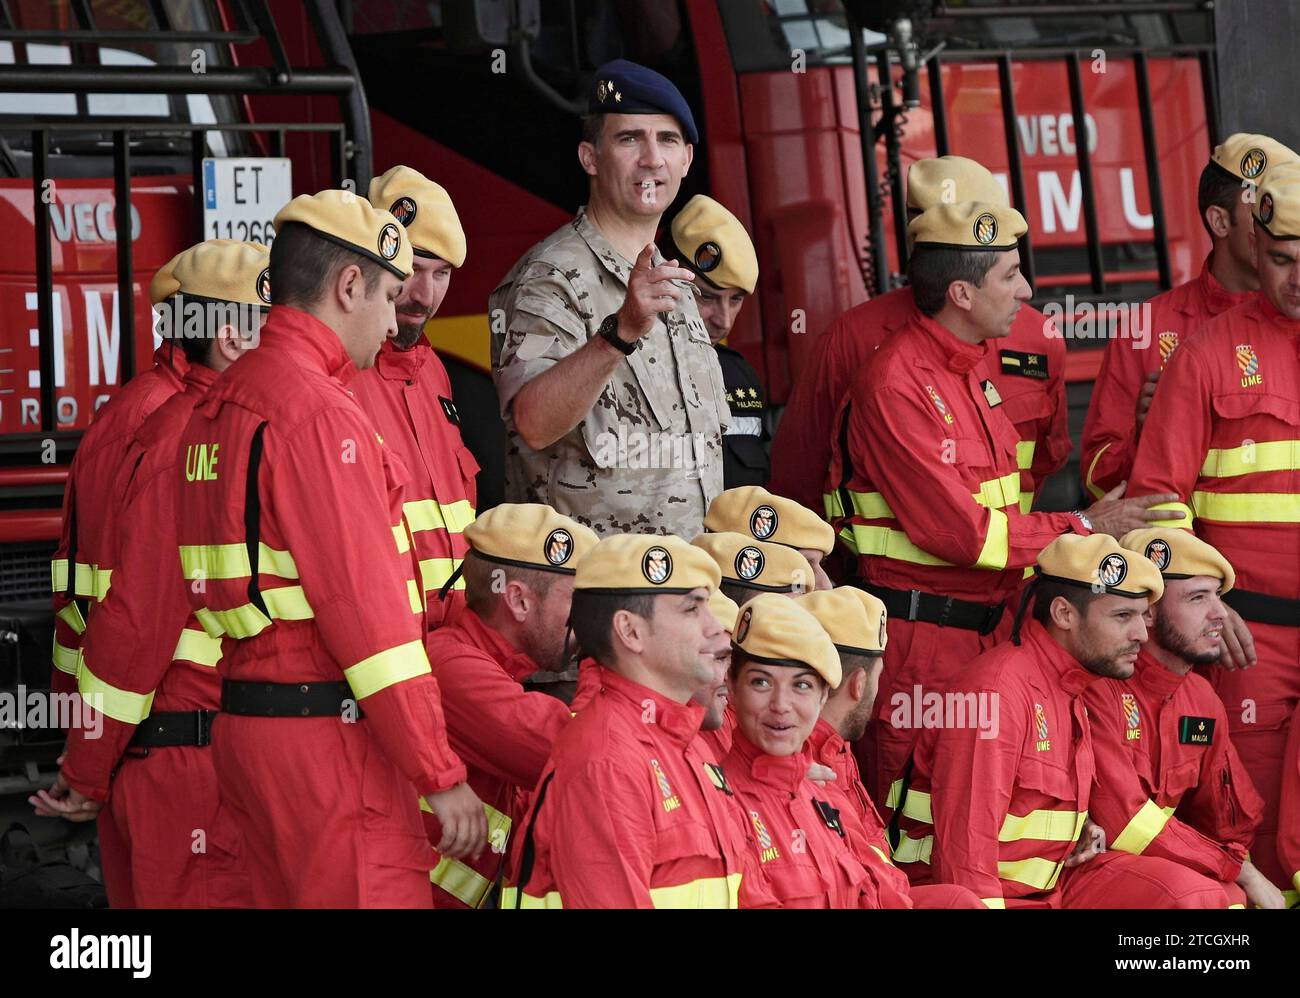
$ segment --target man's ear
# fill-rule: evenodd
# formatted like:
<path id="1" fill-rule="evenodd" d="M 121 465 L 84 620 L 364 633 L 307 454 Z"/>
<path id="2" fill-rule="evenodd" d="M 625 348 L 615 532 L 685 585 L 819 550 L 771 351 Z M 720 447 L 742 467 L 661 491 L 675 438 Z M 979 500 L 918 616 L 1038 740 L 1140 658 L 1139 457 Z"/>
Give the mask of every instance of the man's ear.
<path id="1" fill-rule="evenodd" d="M 337 305 L 345 312 L 350 313 L 357 309 L 365 297 L 365 284 L 364 275 L 359 265 L 349 264 L 340 269 L 335 281 L 334 290 Z"/>
<path id="2" fill-rule="evenodd" d="M 648 631 L 648 622 L 643 618 L 625 609 L 621 609 L 615 612 L 611 620 L 611 637 L 613 642 L 622 645 L 629 653 L 640 654 L 647 648 Z"/>
<path id="3" fill-rule="evenodd" d="M 688 175 L 690 167 L 693 163 L 693 145 L 688 143 L 686 146 L 686 158 L 682 173 L 682 177 L 684 178 Z"/>
<path id="4" fill-rule="evenodd" d="M 597 173 L 596 162 L 597 155 L 595 147 L 592 143 L 584 141 L 578 145 L 578 159 L 585 173 L 590 176 L 595 176 Z"/>
<path id="5" fill-rule="evenodd" d="M 1231 213 L 1218 205 L 1211 205 L 1206 208 L 1204 217 L 1211 231 L 1216 238 L 1227 238 L 1231 225 Z"/>
<path id="6" fill-rule="evenodd" d="M 233 326 L 226 324 L 218 331 L 215 340 L 214 349 L 227 364 L 233 363 L 240 357 L 244 349 L 244 339 L 238 330 Z"/>
<path id="7" fill-rule="evenodd" d="M 1054 625 L 1063 630 L 1071 630 L 1075 629 L 1079 620 L 1079 614 L 1073 603 L 1061 596 L 1055 596 L 1049 610 L 1049 618 Z"/>
<path id="8" fill-rule="evenodd" d="M 518 623 L 522 623 L 526 618 L 533 607 L 535 601 L 532 593 L 526 585 L 517 580 L 509 580 L 502 595 L 506 607 L 513 618 Z"/>
<path id="9" fill-rule="evenodd" d="M 973 300 L 972 285 L 966 281 L 957 280 L 950 283 L 947 290 L 947 301 L 957 308 L 968 312 L 973 309 Z"/>
<path id="10" fill-rule="evenodd" d="M 853 671 L 848 678 L 848 687 L 847 692 L 851 700 L 855 703 L 861 702 L 867 693 L 869 668 L 860 668 Z"/>

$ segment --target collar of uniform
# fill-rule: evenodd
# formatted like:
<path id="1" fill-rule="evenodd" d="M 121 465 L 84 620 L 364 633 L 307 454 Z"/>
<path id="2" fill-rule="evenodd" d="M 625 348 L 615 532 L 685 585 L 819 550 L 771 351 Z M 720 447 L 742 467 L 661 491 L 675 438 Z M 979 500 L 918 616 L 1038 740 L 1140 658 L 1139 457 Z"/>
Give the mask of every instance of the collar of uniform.
<path id="1" fill-rule="evenodd" d="M 917 310 L 914 314 L 913 321 L 933 346 L 937 355 L 941 358 L 949 370 L 959 374 L 969 373 L 983 360 L 987 353 L 987 340 L 977 344 L 967 343 L 959 338 L 936 320 L 921 313 Z"/>
<path id="2" fill-rule="evenodd" d="M 275 305 L 271 309 L 262 329 L 261 336 L 265 345 L 272 345 L 290 353 L 306 367 L 315 369 L 346 384 L 357 371 L 337 334 L 321 321 L 303 311 L 284 305 Z"/>
<path id="3" fill-rule="evenodd" d="M 1022 626 L 1022 643 L 1030 643 L 1038 652 L 1037 659 L 1045 672 L 1059 683 L 1060 687 L 1072 696 L 1076 696 L 1101 677 L 1087 670 L 1054 639 L 1041 624 L 1032 619 L 1026 619 Z"/>
<path id="4" fill-rule="evenodd" d="M 418 342 L 409 349 L 404 351 L 397 350 L 393 345 L 392 340 L 386 340 L 383 345 L 376 359 L 375 366 L 376 373 L 387 380 L 402 381 L 413 381 L 433 350 L 426 339 Z"/>
<path id="5" fill-rule="evenodd" d="M 455 625 L 464 630 L 471 642 L 489 655 L 515 680 L 521 681 L 539 670 L 538 664 L 524 652 L 518 649 L 505 637 L 481 619 L 473 609 L 467 609 L 455 619 Z"/>
<path id="6" fill-rule="evenodd" d="M 809 761 L 806 751 L 787 756 L 773 756 L 765 753 L 748 739 L 738 725 L 734 732 L 731 754 L 742 761 L 754 779 L 763 784 L 793 794 L 797 792 L 808 771 Z"/>
<path id="7" fill-rule="evenodd" d="M 899 329 L 924 317 L 916 307 L 913 288 L 909 285 L 887 292 L 881 299 L 882 301 L 897 297 L 901 306 L 905 297 L 907 308 L 891 309 L 886 311 L 885 316 L 880 324 L 882 328 L 891 331 Z"/>
<path id="8" fill-rule="evenodd" d="M 1235 294 L 1227 290 L 1214 276 L 1211 269 L 1213 250 L 1204 260 L 1200 273 L 1196 279 L 1197 287 L 1211 315 L 1217 315 L 1249 300 L 1256 292 L 1249 291 Z"/>
<path id="9" fill-rule="evenodd" d="M 806 753 L 818 760 L 832 758 L 841 754 L 846 750 L 847 744 L 835 728 L 823 719 L 819 718 L 804 747 Z"/>
<path id="10" fill-rule="evenodd" d="M 610 273 L 626 287 L 633 265 L 617 252 L 591 221 L 587 214 L 586 205 L 579 209 L 573 223 L 574 228 L 587 244 L 593 254 Z M 664 258 L 656 245 L 651 262 L 652 266 L 658 266 L 664 262 Z"/>
<path id="11" fill-rule="evenodd" d="M 166 340 L 154 351 L 153 360 L 156 368 L 172 379 L 178 390 L 189 368 L 189 363 L 182 349 L 176 346 L 174 342 Z"/>
<path id="12" fill-rule="evenodd" d="M 218 372 L 205 364 L 189 364 L 182 382 L 186 391 L 196 391 L 203 395 L 218 377 Z"/>
<path id="13" fill-rule="evenodd" d="M 704 708 L 692 701 L 682 704 L 672 700 L 652 689 L 629 679 L 599 664 L 602 692 L 607 692 L 631 703 L 638 713 L 644 714 L 648 700 L 653 706 L 653 725 L 665 734 L 670 740 L 684 748 L 690 744 L 699 733 L 705 714 Z M 647 732 L 645 740 L 650 740 Z"/>
<path id="14" fill-rule="evenodd" d="M 1185 677 L 1168 669 L 1144 648 L 1140 651 L 1135 666 L 1134 682 L 1158 697 L 1163 698 L 1172 695 L 1181 685 Z"/>

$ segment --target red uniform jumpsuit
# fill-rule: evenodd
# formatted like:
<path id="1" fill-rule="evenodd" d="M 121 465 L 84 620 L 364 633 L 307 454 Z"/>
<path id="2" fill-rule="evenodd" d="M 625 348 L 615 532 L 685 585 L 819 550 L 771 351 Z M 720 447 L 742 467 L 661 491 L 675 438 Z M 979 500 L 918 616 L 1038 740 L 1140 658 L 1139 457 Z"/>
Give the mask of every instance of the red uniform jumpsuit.
<path id="1" fill-rule="evenodd" d="M 254 896 L 258 906 L 430 906 L 431 851 L 412 789 L 425 797 L 464 781 L 466 769 L 447 745 L 438 689 L 424 647 L 425 623 L 410 540 L 400 511 L 404 473 L 342 383 L 354 370 L 337 335 L 318 320 L 293 308 L 274 306 L 263 327 L 261 345 L 220 378 L 197 407 L 183 435 L 185 475 L 177 477 L 178 537 L 190 601 L 208 634 L 223 637 L 222 680 L 291 684 L 347 682 L 360 711 L 335 716 L 255 717 L 222 712 L 214 724 L 213 750 L 223 809 L 229 808 L 243 832 Z"/>
<path id="2" fill-rule="evenodd" d="M 515 882 L 523 875 L 521 907 L 617 908 L 726 908 L 775 906 L 751 844 L 753 833 L 720 766 L 702 753 L 703 745 L 697 737 L 705 710 L 695 703 L 681 704 L 601 667 L 601 688 L 559 736 L 512 852 L 511 868 Z M 516 890 L 503 891 L 503 908 L 516 906 Z M 530 852 L 534 858 L 530 871 L 522 866 Z"/>
<path id="3" fill-rule="evenodd" d="M 1291 879 L 1276 860 L 1279 822 L 1291 827 L 1300 822 L 1300 811 L 1279 816 L 1280 775 L 1288 728 L 1300 702 L 1300 603 L 1300 578 L 1300 323 L 1284 318 L 1263 295 L 1252 300 L 1213 319 L 1182 345 L 1162 376 L 1139 445 L 1129 488 L 1132 494 L 1175 493 L 1186 519 L 1166 525 L 1190 527 L 1233 564 L 1238 581 L 1223 601 L 1242 612 L 1254 638 L 1259 660 L 1253 668 L 1235 671 L 1217 668 L 1209 674 L 1226 708 L 1231 738 L 1266 806 L 1251 852 L 1253 862 L 1279 887 L 1288 887 Z M 1281 601 L 1280 622 L 1259 621 L 1241 600 L 1269 600 Z"/>
<path id="4" fill-rule="evenodd" d="M 512 832 L 526 805 L 525 795 L 536 786 L 557 737 L 571 718 L 568 706 L 546 693 L 524 691 L 520 682 L 539 668 L 535 662 L 480 619 L 474 611 L 464 606 L 425 641 L 434 675 L 439 681 L 449 742 L 468 768 L 468 783 L 485 805 L 489 829 L 489 848 L 472 862 L 444 856 L 432 872 L 435 907 L 479 907 L 503 868 Z M 430 812 L 423 816 L 431 843 L 441 840 L 442 826 Z"/>
<path id="5" fill-rule="evenodd" d="M 1041 549 L 1064 532 L 1087 533 L 1078 517 L 1065 513 L 1021 513 L 1016 429 L 1003 413 L 996 389 L 987 392 L 981 365 L 992 344 L 967 344 L 915 310 L 911 321 L 886 343 L 856 382 L 848 401 L 847 461 L 838 443 L 832 452 L 831 481 L 847 483 L 838 493 L 849 517 L 834 524 L 858 552 L 858 576 L 870 586 L 949 597 L 986 607 L 991 622 L 998 604 L 1010 600 Z M 912 726 L 891 722 L 897 693 L 909 704 L 916 699 L 916 688 L 942 688 L 957 669 L 995 642 L 991 626 L 978 630 L 908 618 L 890 609 L 890 635 L 873 722 L 859 745 L 868 790 L 875 801 L 888 807 L 887 790 L 901 773 L 916 734 Z"/>
<path id="6" fill-rule="evenodd" d="M 1136 403 L 1143 383 L 1152 372 L 1163 371 L 1177 347 L 1208 320 L 1248 300 L 1254 293 L 1229 293 L 1210 272 L 1212 254 L 1206 258 L 1198 277 L 1152 298 L 1145 305 L 1151 312 L 1132 330 L 1123 330 L 1107 344 L 1084 424 L 1080 455 L 1081 478 L 1090 495 L 1097 498 L 1129 478 L 1137 448 Z M 1139 495 L 1129 486 L 1126 495 Z"/>
<path id="7" fill-rule="evenodd" d="M 1089 686 L 1084 698 L 1092 731 L 1097 774 L 1090 805 L 1092 820 L 1106 831 L 1108 848 L 1138 855 L 1164 857 L 1224 883 L 1231 896 L 1264 807 L 1230 740 L 1224 708 L 1208 681 L 1193 672 L 1180 677 L 1142 650 L 1137 660 L 1134 677 L 1124 681 L 1104 679 Z"/>
<path id="8" fill-rule="evenodd" d="M 154 354 L 154 366 L 131 379 L 97 414 L 80 442 L 70 470 L 64 494 L 62 532 L 52 563 L 53 604 L 56 616 L 51 687 L 55 693 L 72 693 L 76 688 L 76 662 L 90 604 L 103 600 L 111 581 L 111 558 L 117 545 L 106 523 L 120 495 L 116 490 L 120 468 L 135 431 L 162 402 L 179 391 L 189 364 L 182 351 L 165 342 Z"/>
<path id="9" fill-rule="evenodd" d="M 854 307 L 839 316 L 817 341 L 783 413 L 774 447 L 771 492 L 792 498 L 819 512 L 823 509 L 822 482 L 830 462 L 832 442 L 838 432 L 835 419 L 856 378 L 876 351 L 904 327 L 916 309 L 912 289 L 902 287 Z M 1017 456 L 1022 485 L 1022 511 L 1029 512 L 1034 494 L 1045 479 L 1063 465 L 1071 450 L 1064 376 L 1065 354 L 1064 339 L 1044 334 L 1049 320 L 1037 310 L 1024 305 L 1017 314 L 1009 337 L 996 343 L 985 363 L 983 376 L 993 381 L 1003 400 L 1002 409 L 1015 426 L 1018 436 Z"/>
<path id="10" fill-rule="evenodd" d="M 397 454 L 409 475 L 404 491 L 403 513 L 411 531 L 425 595 L 429 628 L 437 628 L 453 605 L 463 599 L 464 579 L 458 578 L 444 603 L 437 596 L 469 550 L 462 531 L 475 517 L 477 462 L 460 437 L 459 420 L 446 370 L 428 342 L 422 338 L 410 350 L 398 351 L 386 340 L 372 369 L 359 372 L 348 385 L 390 450 Z"/>
<path id="11" fill-rule="evenodd" d="M 112 587 L 88 623 L 81 651 L 79 686 L 88 703 L 102 704 L 102 731 L 70 730 L 62 773 L 71 787 L 105 805 L 97 821 L 104 878 L 111 907 L 225 907 L 252 903 L 239 869 L 237 831 L 217 825 L 217 785 L 210 747 L 184 745 L 128 750 L 139 725 L 168 712 L 194 714 L 220 709 L 220 683 L 216 669 L 221 653 L 221 641 L 208 636 L 192 615 L 177 557 L 174 477 L 181 434 L 195 404 L 217 377 L 211 367 L 189 365 L 182 390 L 164 402 L 136 432 L 122 469 L 126 486 L 121 509 L 113 518 L 116 547 Z"/>
<path id="12" fill-rule="evenodd" d="M 722 764 L 731 785 L 752 826 L 755 853 L 769 886 L 784 908 L 912 908 L 907 886 L 894 880 L 896 869 L 880 858 L 869 869 L 851 847 L 840 806 L 806 777 L 813 757 L 805 753 L 779 757 L 764 754 L 740 730 L 736 730 L 731 751 Z"/>
<path id="13" fill-rule="evenodd" d="M 910 784 L 903 801 L 900 827 L 905 833 L 894 856 L 915 882 L 944 881 L 968 887 L 990 907 L 1224 908 L 1229 901 L 1219 884 L 1179 864 L 1160 858 L 1109 851 L 1067 871 L 1064 866 L 1084 827 L 1095 773 L 1093 740 L 1082 694 L 1098 677 L 1084 670 L 1036 621 L 1024 621 L 1021 646 L 1005 643 L 977 658 L 952 681 L 951 692 L 992 698 L 997 727 L 984 730 L 949 719 L 944 727 L 925 729 L 916 747 Z"/>

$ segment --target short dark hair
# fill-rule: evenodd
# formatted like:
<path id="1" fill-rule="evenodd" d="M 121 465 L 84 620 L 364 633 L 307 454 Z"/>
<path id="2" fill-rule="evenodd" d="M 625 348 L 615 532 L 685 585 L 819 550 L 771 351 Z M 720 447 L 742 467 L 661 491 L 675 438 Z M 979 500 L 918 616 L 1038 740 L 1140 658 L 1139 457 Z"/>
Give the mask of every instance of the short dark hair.
<path id="1" fill-rule="evenodd" d="M 653 619 L 656 595 L 652 593 L 628 594 L 622 593 L 614 594 L 575 590 L 571 606 L 570 621 L 580 653 L 607 665 L 612 661 L 612 618 L 617 611 L 626 610 L 647 620 Z"/>
<path id="2" fill-rule="evenodd" d="M 722 594 L 741 606 L 759 594 L 759 591 L 730 580 L 723 578 L 719 587 Z"/>
<path id="3" fill-rule="evenodd" d="M 1198 182 L 1197 199 L 1198 212 L 1201 222 L 1207 233 L 1213 238 L 1213 233 L 1206 219 L 1206 211 L 1211 206 L 1216 206 L 1225 210 L 1229 215 L 1229 225 L 1234 224 L 1233 211 L 1238 200 L 1243 194 L 1243 181 L 1211 160 L 1203 169 Z"/>
<path id="4" fill-rule="evenodd" d="M 540 599 L 544 599 L 560 573 L 539 569 L 534 569 L 492 561 L 471 550 L 467 554 L 463 563 L 463 576 L 465 583 L 466 605 L 483 619 L 490 614 L 495 598 L 501 595 L 504 588 L 496 584 L 498 578 L 494 573 L 501 572 L 505 582 L 517 581 L 526 585 Z"/>
<path id="5" fill-rule="evenodd" d="M 606 114 L 589 114 L 583 116 L 581 120 L 581 141 L 586 142 L 594 146 L 598 144 L 603 134 L 604 125 L 606 118 Z"/>
<path id="6" fill-rule="evenodd" d="M 350 265 L 361 267 L 367 297 L 376 293 L 386 269 L 360 254 L 323 237 L 302 222 L 287 222 L 277 230 L 270 252 L 270 278 L 275 303 L 298 307 L 307 307 L 317 304 L 343 268 Z"/>
<path id="7" fill-rule="evenodd" d="M 949 286 L 955 281 L 967 281 L 979 287 L 999 257 L 997 253 L 986 251 L 971 251 L 928 246 L 920 246 L 915 249 L 908 261 L 908 275 L 918 309 L 926 316 L 933 317 L 943 308 Z"/>
<path id="8" fill-rule="evenodd" d="M 160 320 L 169 333 L 165 338 L 178 345 L 189 363 L 208 365 L 220 330 L 226 326 L 231 326 L 247 339 L 253 336 L 265 315 L 265 309 L 237 302 L 214 299 L 203 296 L 178 293 L 155 305 L 155 311 L 161 313 Z M 201 328 L 194 328 L 188 321 L 196 314 L 202 315 Z"/>
<path id="9" fill-rule="evenodd" d="M 1055 598 L 1059 596 L 1064 598 L 1085 617 L 1091 606 L 1103 593 L 1094 592 L 1090 587 L 1039 579 L 1034 585 L 1032 618 L 1045 627 L 1050 623 L 1050 608 Z"/>

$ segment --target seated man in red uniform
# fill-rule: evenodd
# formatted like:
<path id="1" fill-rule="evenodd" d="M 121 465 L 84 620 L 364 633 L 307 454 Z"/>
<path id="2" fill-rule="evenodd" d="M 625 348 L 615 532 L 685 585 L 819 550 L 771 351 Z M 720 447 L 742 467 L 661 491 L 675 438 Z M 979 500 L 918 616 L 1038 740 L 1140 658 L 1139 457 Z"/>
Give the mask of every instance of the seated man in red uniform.
<path id="1" fill-rule="evenodd" d="M 597 661 L 599 689 L 558 737 L 512 855 L 515 888 L 503 892 L 503 907 L 731 908 L 772 903 L 763 883 L 745 820 L 723 771 L 698 737 L 706 711 L 694 698 L 715 676 L 717 638 L 722 629 L 707 607 L 720 578 L 717 567 L 705 553 L 674 536 L 621 535 L 604 539 L 582 559 L 576 574 L 571 621 L 580 650 Z"/>
<path id="2" fill-rule="evenodd" d="M 1097 771 L 1089 817 L 1105 830 L 1110 849 L 1168 859 L 1245 892 L 1229 889 L 1229 896 L 1268 908 L 1285 908 L 1282 893 L 1247 860 L 1248 849 L 1264 807 L 1230 739 L 1224 707 L 1212 687 L 1193 667 L 1214 665 L 1223 656 L 1220 634 L 1227 622 L 1220 596 L 1232 588 L 1235 577 L 1232 567 L 1217 550 L 1184 530 L 1150 527 L 1126 534 L 1120 546 L 1151 559 L 1164 578 L 1164 596 L 1150 609 L 1153 619 L 1131 678 L 1102 680 L 1089 686 L 1084 697 L 1092 727 Z"/>
<path id="3" fill-rule="evenodd" d="M 726 490 L 711 503 L 704 520 L 705 531 L 716 532 L 728 531 L 750 536 L 757 540 L 786 546 L 797 551 L 806 559 L 811 576 L 803 582 L 802 591 L 832 588 L 832 583 L 823 566 L 823 559 L 833 551 L 835 539 L 833 530 L 818 516 L 792 500 L 773 494 L 760 486 L 744 486 Z"/>
<path id="4" fill-rule="evenodd" d="M 1099 677 L 1128 678 L 1146 635 L 1143 614 L 1164 592 L 1161 576 L 1150 560 L 1123 549 L 1111 536 L 1064 536 L 1047 546 L 1037 558 L 1033 615 L 1011 641 L 973 659 L 948 685 L 934 726 L 926 726 L 917 742 L 898 802 L 904 838 L 895 854 L 916 858 L 905 866 L 914 883 L 951 882 L 970 888 L 990 907 L 1226 908 L 1230 902 L 1220 883 L 1171 860 L 1111 850 L 1079 862 L 1074 854 L 1085 826 L 1096 771 L 1092 732 L 1083 694 Z M 970 722 L 974 703 L 988 703 L 998 724 L 988 728 Z"/>
<path id="5" fill-rule="evenodd" d="M 571 717 L 568 706 L 544 692 L 525 692 L 521 681 L 539 669 L 563 670 L 575 566 L 598 541 L 593 531 L 541 504 L 503 504 L 488 511 L 464 529 L 470 548 L 463 562 L 466 604 L 426 639 L 433 674 L 439 681 L 450 746 L 467 765 L 469 785 L 483 802 L 488 822 L 488 849 L 471 861 L 444 855 L 431 873 L 435 907 L 483 907 L 502 868 L 514 824 L 522 814 L 521 797 L 535 786 L 557 737 Z M 430 841 L 436 845 L 443 836 L 442 824 L 421 804 Z"/>
<path id="6" fill-rule="evenodd" d="M 177 444 L 191 411 L 217 377 L 257 341 L 263 313 L 269 306 L 268 249 L 259 245 L 212 239 L 185 250 L 155 276 L 150 289 L 164 325 L 187 360 L 183 389 L 166 400 L 137 429 L 119 471 L 119 500 L 113 513 L 113 585 L 89 620 L 79 655 L 78 687 L 86 702 L 102 710 L 103 729 L 72 728 L 59 777 L 52 791 L 40 793 L 37 814 L 57 813 L 74 821 L 86 820 L 98 812 L 101 864 L 110 907 L 230 907 L 252 903 L 240 865 L 237 830 L 217 825 L 218 793 L 210 743 L 211 725 L 220 704 L 220 641 L 209 636 L 192 615 L 177 557 L 172 480 L 182 456 Z"/>

